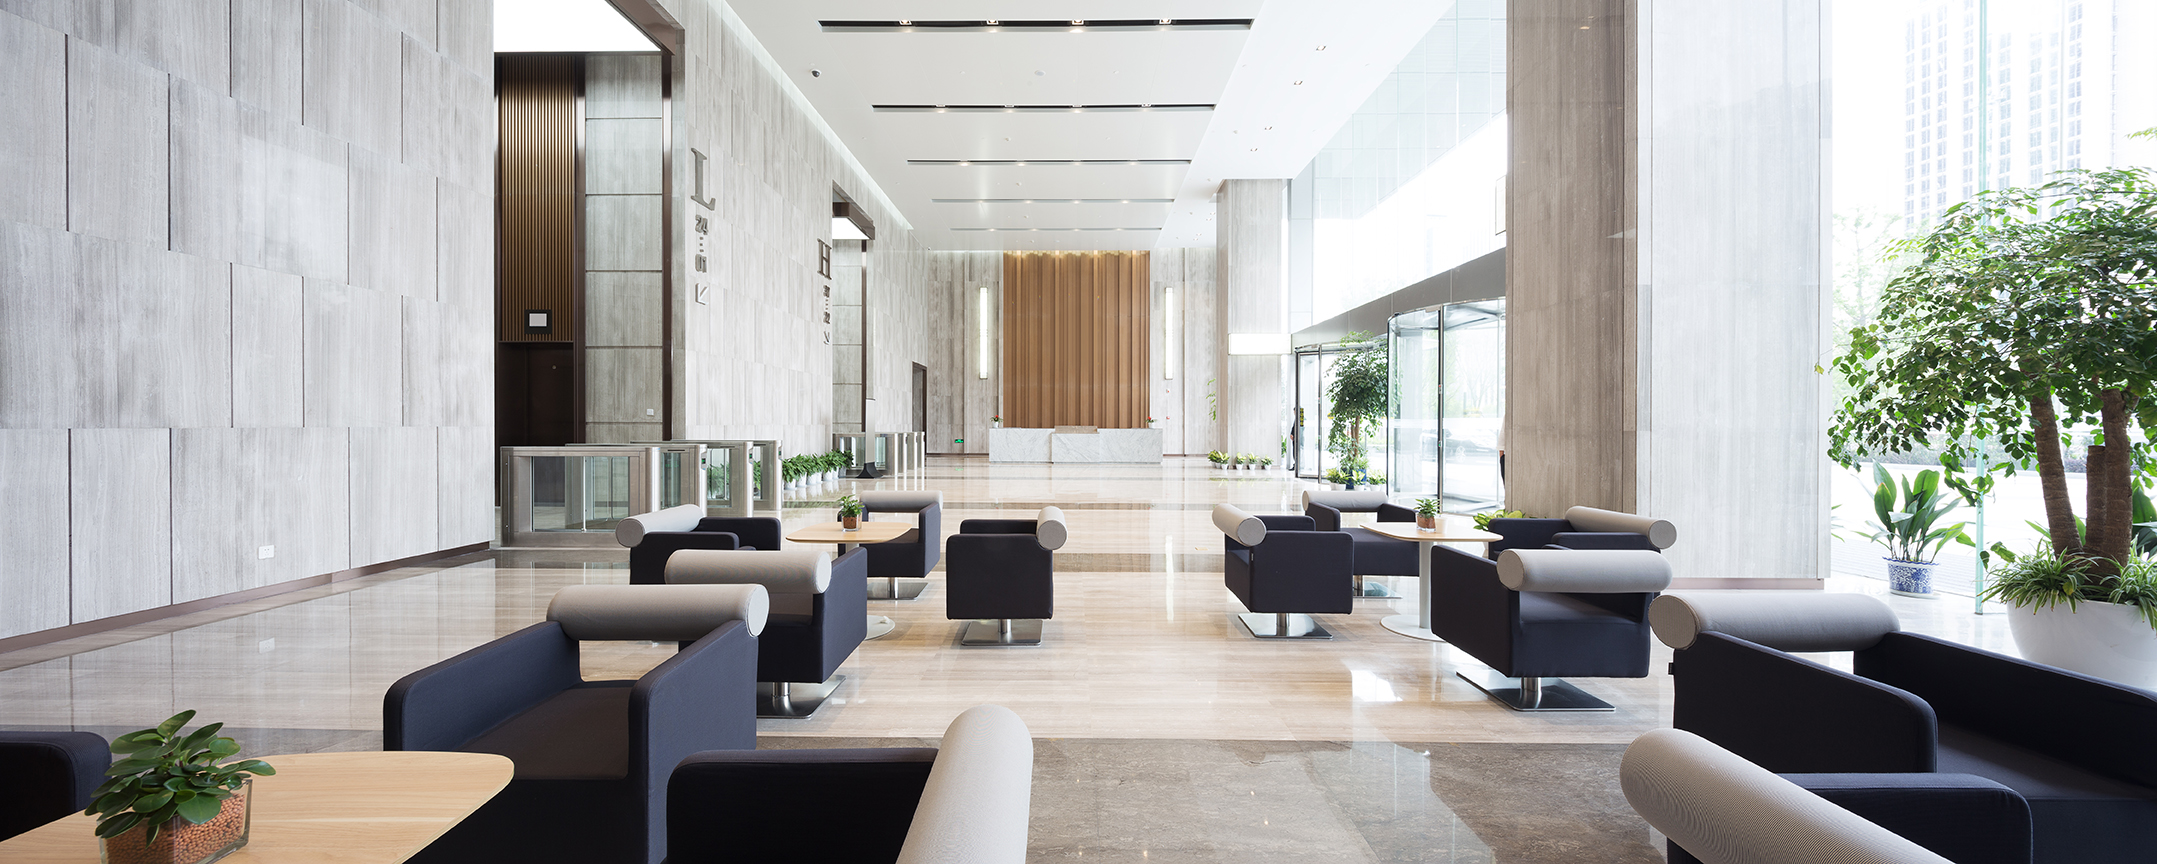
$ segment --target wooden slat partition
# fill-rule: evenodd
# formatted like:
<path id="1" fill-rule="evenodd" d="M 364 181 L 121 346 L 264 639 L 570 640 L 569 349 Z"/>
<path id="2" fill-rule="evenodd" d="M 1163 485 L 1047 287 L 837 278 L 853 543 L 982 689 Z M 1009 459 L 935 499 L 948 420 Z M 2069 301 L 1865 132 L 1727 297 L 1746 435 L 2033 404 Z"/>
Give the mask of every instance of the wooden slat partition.
<path id="1" fill-rule="evenodd" d="M 1005 426 L 1035 428 L 1084 424 L 1104 428 L 1144 428 L 1147 424 L 1150 315 L 1149 253 L 1144 251 L 1110 252 L 1007 252 L 1004 259 L 1003 300 L 1004 391 L 1003 412 Z"/>
<path id="2" fill-rule="evenodd" d="M 577 231 L 577 116 L 578 68 L 575 56 L 556 54 L 504 54 L 497 58 L 500 133 L 498 174 L 501 266 L 498 332 L 502 341 L 571 341 L 576 327 L 576 251 L 581 240 Z M 552 309 L 552 334 L 542 335 L 525 333 L 526 309 Z"/>

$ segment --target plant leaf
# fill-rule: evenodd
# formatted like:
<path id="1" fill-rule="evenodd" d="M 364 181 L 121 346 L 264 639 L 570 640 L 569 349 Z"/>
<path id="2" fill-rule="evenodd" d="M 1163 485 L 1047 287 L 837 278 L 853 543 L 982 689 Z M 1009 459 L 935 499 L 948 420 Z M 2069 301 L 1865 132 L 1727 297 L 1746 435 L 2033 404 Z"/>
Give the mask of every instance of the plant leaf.
<path id="1" fill-rule="evenodd" d="M 169 718 L 157 726 L 155 730 L 160 736 L 169 737 L 183 727 L 196 715 L 195 711 L 190 709 L 179 713 Z"/>
<path id="2" fill-rule="evenodd" d="M 177 814 L 192 823 L 198 824 L 208 821 L 216 816 L 222 807 L 223 801 L 220 797 L 205 794 L 194 796 L 188 800 L 180 803 L 177 808 Z"/>

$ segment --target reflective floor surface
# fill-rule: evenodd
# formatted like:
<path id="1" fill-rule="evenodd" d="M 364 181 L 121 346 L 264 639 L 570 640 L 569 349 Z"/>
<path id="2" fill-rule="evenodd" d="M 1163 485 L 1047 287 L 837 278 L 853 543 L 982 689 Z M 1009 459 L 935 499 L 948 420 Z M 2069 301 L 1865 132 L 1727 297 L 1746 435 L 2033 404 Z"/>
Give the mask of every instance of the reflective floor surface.
<path id="1" fill-rule="evenodd" d="M 962 623 L 944 620 L 940 579 L 916 602 L 871 601 L 871 609 L 898 622 L 893 635 L 862 645 L 832 703 L 810 720 L 760 720 L 761 747 L 884 745 L 934 737 L 964 707 L 992 701 L 1017 711 L 1038 739 L 1032 842 L 1035 860 L 1652 861 L 1660 845 L 1618 795 L 1614 770 L 1626 741 L 1669 722 L 1669 677 L 1575 682 L 1618 707 L 1607 714 L 1518 714 L 1490 701 L 1454 673 L 1481 667 L 1453 647 L 1399 637 L 1379 627 L 1383 616 L 1414 612 L 1415 579 L 1384 579 L 1399 597 L 1358 600 L 1355 614 L 1321 616 L 1332 642 L 1259 642 L 1234 623 L 1241 606 L 1220 584 L 1220 536 L 1207 518 L 1211 504 L 1228 501 L 1260 513 L 1297 511 L 1305 484 L 1281 473 L 1219 472 L 1200 460 L 1172 460 L 1162 466 L 1002 464 L 937 457 L 918 475 L 817 489 L 783 510 L 788 529 L 834 518 L 820 503 L 861 488 L 942 489 L 947 535 L 964 519 L 1024 516 L 1048 502 L 1065 507 L 1072 540 L 1058 555 L 1057 611 L 1039 648 L 959 648 Z M 381 694 L 401 675 L 540 620 L 552 591 L 569 584 L 626 582 L 623 550 L 497 550 L 0 655 L 0 728 L 82 728 L 109 734 L 149 725 L 185 707 L 228 724 L 252 753 L 379 748 Z M 1967 599 L 1890 599 L 1906 628 L 2013 653 L 2003 617 L 1971 615 Z M 586 647 L 587 677 L 631 677 L 665 659 L 672 646 L 609 642 Z M 1837 578 L 1831 588 L 1885 595 L 1883 582 Z M 1669 655 L 1657 645 L 1657 674 Z"/>

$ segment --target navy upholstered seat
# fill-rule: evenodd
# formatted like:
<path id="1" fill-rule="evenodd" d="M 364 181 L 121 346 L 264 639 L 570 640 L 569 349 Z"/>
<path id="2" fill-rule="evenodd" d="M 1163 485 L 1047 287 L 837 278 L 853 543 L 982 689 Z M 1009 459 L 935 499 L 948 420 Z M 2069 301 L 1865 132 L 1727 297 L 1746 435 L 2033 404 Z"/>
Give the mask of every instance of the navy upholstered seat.
<path id="1" fill-rule="evenodd" d="M 1307 617 L 1315 613 L 1353 613 L 1352 542 L 1347 532 L 1317 531 L 1311 517 L 1299 515 L 1252 515 L 1227 505 L 1216 506 L 1214 520 L 1224 533 L 1224 584 L 1253 615 L 1241 616 L 1242 623 L 1259 638 L 1332 638 L 1328 632 Z"/>
<path id="2" fill-rule="evenodd" d="M 1618 567 L 1662 568 L 1662 581 L 1622 578 L 1600 587 L 1593 578 L 1579 580 L 1567 590 L 1537 590 L 1532 580 L 1516 591 L 1501 575 L 1499 562 L 1438 545 L 1432 549 L 1432 632 L 1515 683 L 1498 684 L 1463 673 L 1462 677 L 1514 708 L 1525 710 L 1607 710 L 1611 707 L 1562 682 L 1544 682 L 1539 679 L 1565 677 L 1644 677 L 1648 674 L 1651 631 L 1647 619 L 1648 607 L 1668 581 L 1667 568 L 1655 553 L 1638 551 L 1526 550 L 1529 554 L 1572 556 L 1647 556 L 1646 560 L 1612 558 Z"/>
<path id="3" fill-rule="evenodd" d="M 946 540 L 947 619 L 971 621 L 960 639 L 964 645 L 1039 645 L 1043 620 L 1054 617 L 1054 552 L 1068 537 L 1062 510 L 1048 506 L 1034 519 L 964 519 L 959 532 Z"/>
<path id="4" fill-rule="evenodd" d="M 781 549 L 782 520 L 770 517 L 706 517 L 702 508 L 692 504 L 629 517 L 617 527 L 617 541 L 630 549 L 630 584 L 663 584 L 666 563 L 674 552 L 686 549 L 709 550 L 757 550 L 776 551 Z"/>
<path id="5" fill-rule="evenodd" d="M 0 841 L 85 809 L 91 801 L 91 792 L 105 780 L 104 773 L 112 761 L 106 740 L 95 733 L 70 731 L 32 732 L 0 732 L 0 776 L 7 780 L 0 784 Z"/>

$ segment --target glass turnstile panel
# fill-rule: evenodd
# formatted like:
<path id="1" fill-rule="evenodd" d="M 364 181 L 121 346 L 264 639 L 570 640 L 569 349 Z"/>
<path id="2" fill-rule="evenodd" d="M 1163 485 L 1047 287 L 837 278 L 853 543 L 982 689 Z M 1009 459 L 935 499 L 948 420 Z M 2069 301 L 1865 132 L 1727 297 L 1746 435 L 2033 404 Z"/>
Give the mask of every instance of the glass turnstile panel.
<path id="1" fill-rule="evenodd" d="M 502 540 L 505 546 L 544 545 L 612 545 L 612 532 L 623 518 L 662 507 L 660 484 L 663 458 L 660 449 L 630 445 L 581 445 L 560 447 L 508 447 L 500 449 L 505 515 Z M 702 493 L 682 493 L 677 483 L 675 498 L 685 499 Z M 677 470 L 677 479 L 698 480 L 693 471 L 684 479 Z"/>
<path id="2" fill-rule="evenodd" d="M 532 531 L 590 531 L 611 530 L 623 518 L 629 515 L 629 456 L 536 456 L 531 458 L 533 478 L 532 497 Z"/>
<path id="3" fill-rule="evenodd" d="M 1502 507 L 1505 497 L 1500 461 L 1505 388 L 1504 303 L 1503 299 L 1444 306 L 1443 410 L 1439 440 L 1442 448 L 1444 507 L 1451 512 L 1475 512 Z"/>
<path id="4" fill-rule="evenodd" d="M 1296 354 L 1296 402 L 1298 417 L 1295 472 L 1297 476 L 1316 479 L 1322 475 L 1321 454 L 1325 426 L 1322 400 L 1323 384 L 1320 372 L 1321 354 L 1313 350 Z"/>

